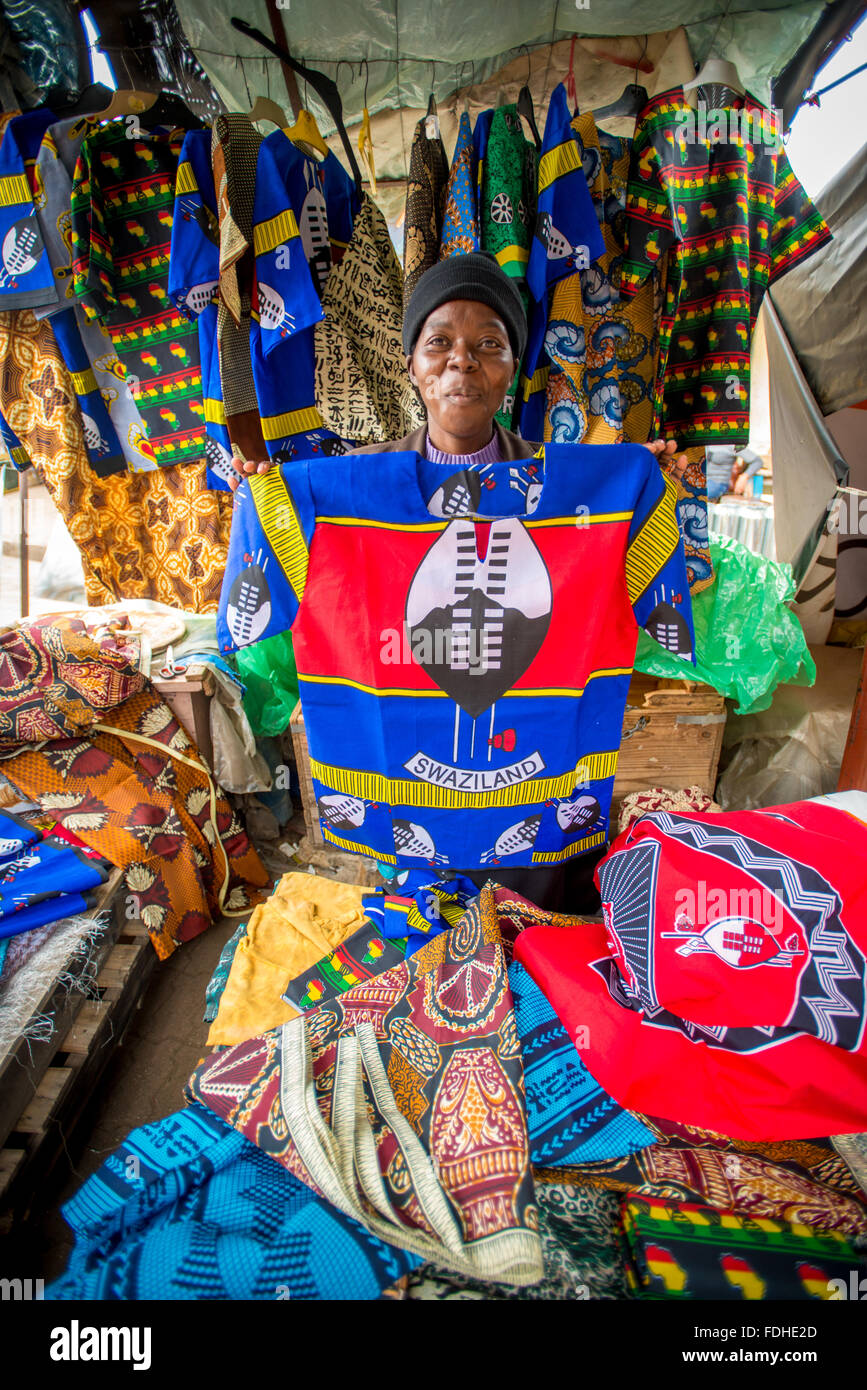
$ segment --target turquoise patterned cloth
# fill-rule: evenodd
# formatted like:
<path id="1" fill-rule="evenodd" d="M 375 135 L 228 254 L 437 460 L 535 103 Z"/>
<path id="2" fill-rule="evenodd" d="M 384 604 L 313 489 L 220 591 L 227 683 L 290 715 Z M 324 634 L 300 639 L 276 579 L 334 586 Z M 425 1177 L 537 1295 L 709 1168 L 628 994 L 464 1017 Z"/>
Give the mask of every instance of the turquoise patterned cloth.
<path id="1" fill-rule="evenodd" d="M 317 1196 L 264 1151 L 201 1106 L 197 1105 L 135 1130 L 62 1210 L 77 1239 L 66 1271 L 44 1294 L 50 1300 L 370 1300 L 420 1263 L 417 1257 L 385 1244 Z"/>
<path id="2" fill-rule="evenodd" d="M 243 921 L 222 949 L 218 963 L 206 989 L 204 1022 L 213 1022 L 217 1017 L 221 998 L 226 986 L 238 945 L 247 932 L 248 921 Z"/>
<path id="3" fill-rule="evenodd" d="M 655 1137 L 648 1128 L 606 1094 L 590 1074 L 548 1000 L 522 965 L 514 961 L 508 970 L 523 1058 L 532 1163 L 541 1167 L 557 1167 L 625 1156 L 655 1142 Z"/>

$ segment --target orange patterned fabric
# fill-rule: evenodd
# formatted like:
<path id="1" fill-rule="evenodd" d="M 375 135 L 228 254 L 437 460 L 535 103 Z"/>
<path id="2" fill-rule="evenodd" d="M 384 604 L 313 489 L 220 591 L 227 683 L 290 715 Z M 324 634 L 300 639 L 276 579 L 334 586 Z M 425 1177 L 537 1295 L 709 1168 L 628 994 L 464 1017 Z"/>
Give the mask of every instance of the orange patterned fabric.
<path id="1" fill-rule="evenodd" d="M 0 314 L 0 409 L 23 444 L 71 532 L 83 556 L 88 602 L 94 606 L 119 598 L 147 598 L 200 613 L 216 611 L 227 554 L 232 512 L 232 494 L 207 489 L 204 460 L 178 467 L 96 478 L 89 464 L 72 381 L 59 352 L 49 320 L 37 321 L 31 310 Z"/>
<path id="2" fill-rule="evenodd" d="M 242 916 L 263 896 L 255 890 L 269 883 L 268 875 L 232 808 L 213 783 L 197 751 L 164 702 L 149 688 L 105 713 L 104 721 L 92 726 L 90 736 L 52 740 L 38 750 L 27 748 L 3 760 L 3 771 L 16 788 L 116 866 L 122 867 L 134 914 L 144 922 L 159 958 L 167 958 L 177 946 L 203 932 L 217 915 Z"/>

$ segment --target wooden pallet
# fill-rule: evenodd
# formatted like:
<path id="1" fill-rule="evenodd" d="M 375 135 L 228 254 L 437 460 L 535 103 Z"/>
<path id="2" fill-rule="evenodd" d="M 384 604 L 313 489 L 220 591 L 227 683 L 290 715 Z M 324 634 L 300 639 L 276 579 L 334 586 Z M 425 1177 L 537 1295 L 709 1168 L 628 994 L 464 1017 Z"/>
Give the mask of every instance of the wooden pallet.
<path id="1" fill-rule="evenodd" d="M 144 924 L 123 917 L 122 871 L 116 869 L 105 884 L 93 913 L 109 910 L 112 916 L 96 952 L 96 999 L 68 992 L 54 982 L 47 990 L 35 1013 L 51 1013 L 56 1024 L 51 1038 L 44 1042 L 20 1041 L 0 1062 L 0 1231 L 7 1231 L 28 1213 L 36 1193 L 44 1206 L 44 1183 L 53 1169 L 138 1005 L 157 959 Z"/>

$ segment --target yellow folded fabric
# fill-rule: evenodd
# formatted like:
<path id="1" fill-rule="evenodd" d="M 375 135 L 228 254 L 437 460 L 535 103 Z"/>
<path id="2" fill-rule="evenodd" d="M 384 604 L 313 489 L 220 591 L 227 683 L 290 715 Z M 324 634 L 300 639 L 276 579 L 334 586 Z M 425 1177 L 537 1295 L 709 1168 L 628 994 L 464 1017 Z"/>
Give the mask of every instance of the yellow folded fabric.
<path id="1" fill-rule="evenodd" d="M 245 937 L 239 943 L 215 1019 L 208 1034 L 208 1046 L 231 1045 L 256 1036 L 297 1016 L 298 1011 L 280 998 L 288 982 L 335 949 L 365 921 L 360 899 L 371 889 L 301 872 L 286 873 L 268 900 L 254 908 Z"/>

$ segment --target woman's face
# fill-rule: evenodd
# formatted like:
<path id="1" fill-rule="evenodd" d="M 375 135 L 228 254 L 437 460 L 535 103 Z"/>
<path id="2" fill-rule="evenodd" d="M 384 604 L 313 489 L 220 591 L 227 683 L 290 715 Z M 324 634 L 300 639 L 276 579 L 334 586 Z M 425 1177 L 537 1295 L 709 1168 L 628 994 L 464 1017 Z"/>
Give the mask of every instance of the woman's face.
<path id="1" fill-rule="evenodd" d="M 488 431 L 483 443 L 487 442 L 494 415 L 501 405 L 514 376 L 517 364 L 504 323 L 490 307 L 477 301 L 456 300 L 444 303 L 432 312 L 425 321 L 413 352 L 407 363 L 411 379 L 420 391 L 428 416 L 440 434 L 457 439 L 473 439 Z"/>

